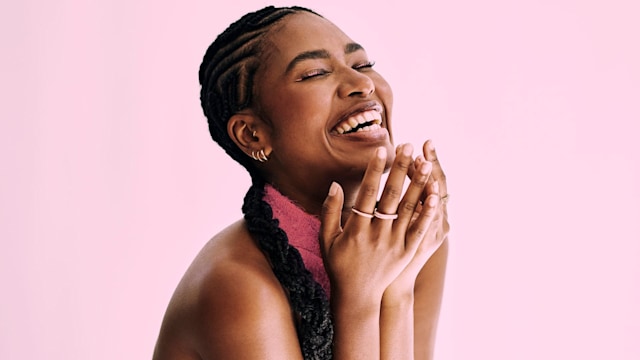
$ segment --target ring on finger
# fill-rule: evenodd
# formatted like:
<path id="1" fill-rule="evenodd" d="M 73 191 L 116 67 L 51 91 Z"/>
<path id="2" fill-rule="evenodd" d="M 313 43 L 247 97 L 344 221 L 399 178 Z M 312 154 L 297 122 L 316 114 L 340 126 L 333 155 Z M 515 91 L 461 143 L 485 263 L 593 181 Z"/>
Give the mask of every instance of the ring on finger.
<path id="1" fill-rule="evenodd" d="M 394 220 L 398 218 L 398 214 L 387 214 L 379 212 L 377 209 L 374 212 L 373 216 L 374 216 L 379 219 L 386 220 Z"/>
<path id="2" fill-rule="evenodd" d="M 372 218 L 374 217 L 374 214 L 366 213 L 357 209 L 354 207 L 352 207 L 351 210 L 354 213 L 359 216 L 360 216 L 371 219 Z"/>
<path id="3" fill-rule="evenodd" d="M 449 199 L 449 194 L 446 194 L 440 197 L 440 199 L 442 204 L 446 205 L 448 203 Z"/>

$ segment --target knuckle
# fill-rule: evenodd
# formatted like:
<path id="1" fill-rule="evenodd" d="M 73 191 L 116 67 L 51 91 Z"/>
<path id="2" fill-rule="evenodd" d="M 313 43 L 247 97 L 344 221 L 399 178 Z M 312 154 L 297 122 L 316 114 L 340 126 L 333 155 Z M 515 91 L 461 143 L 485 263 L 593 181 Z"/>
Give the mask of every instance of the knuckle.
<path id="1" fill-rule="evenodd" d="M 419 226 L 411 230 L 412 235 L 419 239 L 422 239 L 427 233 L 427 228 L 423 226 Z"/>
<path id="2" fill-rule="evenodd" d="M 385 195 L 389 197 L 394 199 L 399 198 L 402 194 L 402 189 L 394 186 L 390 186 L 385 189 L 384 194 Z"/>
<path id="3" fill-rule="evenodd" d="M 404 156 L 398 156 L 396 161 L 394 165 L 396 168 L 406 172 L 407 171 L 408 171 L 411 166 L 411 158 L 409 157 L 405 158 Z"/>
<path id="4" fill-rule="evenodd" d="M 404 201 L 400 204 L 399 209 L 405 212 L 413 212 L 416 208 L 416 203 L 414 202 L 408 201 Z"/>
<path id="5" fill-rule="evenodd" d="M 322 205 L 322 210 L 321 210 L 323 214 L 333 214 L 338 211 L 337 210 L 335 207 L 331 206 L 331 204 L 330 203 L 325 201 Z"/>
<path id="6" fill-rule="evenodd" d="M 447 220 L 443 220 L 443 222 L 442 226 L 444 234 L 448 234 L 450 230 L 450 226 L 448 221 Z"/>
<path id="7" fill-rule="evenodd" d="M 360 231 L 350 231 L 348 235 L 348 237 L 349 241 L 353 244 L 358 244 L 363 245 L 369 243 L 372 237 L 376 237 L 374 236 L 376 235 Z"/>
<path id="8" fill-rule="evenodd" d="M 426 216 L 427 217 L 432 219 L 432 221 L 435 221 L 435 219 L 434 219 L 436 215 L 436 209 L 432 207 L 428 207 L 425 214 Z"/>
<path id="9" fill-rule="evenodd" d="M 369 184 L 364 184 L 361 190 L 363 195 L 367 196 L 368 197 L 373 197 L 377 196 L 377 188 L 375 185 Z"/>
<path id="10" fill-rule="evenodd" d="M 412 178 L 413 183 L 422 188 L 423 187 L 429 182 L 429 177 L 425 176 L 418 176 L 413 179 Z"/>
<path id="11" fill-rule="evenodd" d="M 380 161 L 375 161 L 372 165 L 372 170 L 373 170 L 378 173 L 383 173 L 385 169 L 386 163 L 386 162 L 380 159 Z"/>

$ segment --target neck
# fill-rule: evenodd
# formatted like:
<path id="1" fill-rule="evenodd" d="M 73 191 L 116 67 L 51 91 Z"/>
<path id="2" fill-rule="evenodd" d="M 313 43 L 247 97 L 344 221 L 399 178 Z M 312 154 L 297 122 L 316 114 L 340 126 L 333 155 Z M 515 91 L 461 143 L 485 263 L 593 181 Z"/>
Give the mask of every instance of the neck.
<path id="1" fill-rule="evenodd" d="M 320 191 L 313 192 L 306 191 L 280 184 L 274 183 L 272 185 L 281 193 L 294 201 L 309 214 L 319 216 L 322 210 L 322 205 L 326 198 L 331 182 L 319 187 Z M 350 182 L 346 183 L 340 183 L 344 192 L 344 202 L 341 220 L 343 225 L 352 213 L 350 209 L 354 206 L 360 186 L 360 182 Z"/>

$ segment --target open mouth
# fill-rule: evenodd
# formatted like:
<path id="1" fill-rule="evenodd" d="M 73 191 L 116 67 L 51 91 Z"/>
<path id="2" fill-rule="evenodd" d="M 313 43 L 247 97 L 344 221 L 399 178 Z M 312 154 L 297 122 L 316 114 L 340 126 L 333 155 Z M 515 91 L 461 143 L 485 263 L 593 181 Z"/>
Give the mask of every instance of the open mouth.
<path id="1" fill-rule="evenodd" d="M 381 128 L 382 121 L 380 112 L 373 110 L 368 110 L 366 111 L 354 114 L 341 122 L 334 127 L 333 132 L 340 134 L 348 134 L 358 132 L 374 131 Z"/>

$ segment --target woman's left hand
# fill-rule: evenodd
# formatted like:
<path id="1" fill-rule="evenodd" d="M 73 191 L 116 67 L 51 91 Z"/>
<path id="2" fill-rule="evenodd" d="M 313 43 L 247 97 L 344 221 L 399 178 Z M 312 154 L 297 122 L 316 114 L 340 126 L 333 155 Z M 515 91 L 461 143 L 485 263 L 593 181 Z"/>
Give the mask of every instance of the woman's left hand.
<path id="1" fill-rule="evenodd" d="M 423 153 L 426 160 L 432 163 L 432 172 L 427 186 L 436 182 L 438 183 L 439 195 L 441 202 L 437 216 L 439 219 L 439 228 L 436 236 L 437 236 L 440 242 L 447 238 L 450 227 L 448 221 L 447 207 L 448 197 L 446 178 L 435 150 L 432 140 L 427 140 L 423 145 Z M 427 193 L 426 188 L 423 194 L 423 199 L 426 199 Z M 413 171 L 409 171 L 409 177 L 413 177 Z"/>
<path id="2" fill-rule="evenodd" d="M 412 167 L 411 165 L 408 172 L 409 178 L 412 178 L 416 170 L 424 160 L 432 163 L 432 172 L 424 189 L 421 199 L 422 202 L 426 201 L 429 194 L 435 193 L 439 194 L 441 203 L 436 209 L 437 211 L 429 229 L 425 236 L 432 239 L 425 239 L 415 255 L 413 260 L 387 289 L 383 298 L 383 304 L 392 299 L 394 304 L 398 297 L 412 298 L 415 281 L 418 275 L 426 263 L 448 236 L 449 228 L 447 209 L 446 203 L 448 198 L 446 178 L 436 154 L 435 149 L 431 140 L 427 140 L 423 145 L 423 157 L 417 157 Z M 416 208 L 416 216 L 420 213 L 421 207 Z M 437 244 L 436 248 L 432 244 Z"/>

